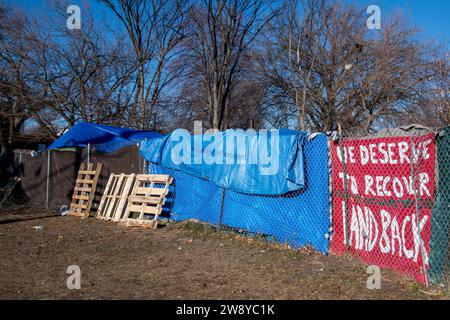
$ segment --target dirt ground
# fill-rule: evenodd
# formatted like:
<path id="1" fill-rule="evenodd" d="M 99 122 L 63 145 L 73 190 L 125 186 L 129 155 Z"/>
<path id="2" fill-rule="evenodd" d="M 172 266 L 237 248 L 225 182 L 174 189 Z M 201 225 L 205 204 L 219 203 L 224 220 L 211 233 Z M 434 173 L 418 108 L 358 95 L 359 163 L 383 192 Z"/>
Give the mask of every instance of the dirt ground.
<path id="1" fill-rule="evenodd" d="M 427 289 L 404 277 L 394 273 L 383 271 L 380 291 L 366 289 L 367 267 L 347 257 L 326 256 L 314 254 L 307 250 L 295 251 L 272 245 L 262 240 L 239 236 L 229 232 L 217 232 L 210 227 L 191 222 L 171 224 L 154 231 L 140 228 L 130 228 L 92 218 L 84 219 L 60 216 L 44 218 L 33 215 L 19 222 L 13 216 L 0 213 L 0 299 L 449 299 L 448 293 Z M 81 290 L 68 290 L 66 283 L 69 276 L 66 272 L 69 265 L 79 265 L 81 272 Z"/>

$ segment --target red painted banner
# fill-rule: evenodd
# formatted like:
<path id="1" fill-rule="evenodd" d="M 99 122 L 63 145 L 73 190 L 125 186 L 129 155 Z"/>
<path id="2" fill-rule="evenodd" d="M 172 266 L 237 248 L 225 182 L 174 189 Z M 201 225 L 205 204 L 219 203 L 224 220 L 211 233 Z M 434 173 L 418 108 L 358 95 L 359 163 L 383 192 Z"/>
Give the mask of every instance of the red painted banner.
<path id="1" fill-rule="evenodd" d="M 421 282 L 425 282 L 425 273 L 428 268 L 429 245 L 431 230 L 431 215 L 433 204 L 435 176 L 435 162 L 436 152 L 434 134 L 411 137 L 393 137 L 362 139 L 344 139 L 341 146 L 337 143 L 332 143 L 333 224 L 334 232 L 331 244 L 331 251 L 338 254 L 348 252 L 369 264 L 402 272 L 414 277 Z M 342 159 L 346 162 L 345 171 Z"/>

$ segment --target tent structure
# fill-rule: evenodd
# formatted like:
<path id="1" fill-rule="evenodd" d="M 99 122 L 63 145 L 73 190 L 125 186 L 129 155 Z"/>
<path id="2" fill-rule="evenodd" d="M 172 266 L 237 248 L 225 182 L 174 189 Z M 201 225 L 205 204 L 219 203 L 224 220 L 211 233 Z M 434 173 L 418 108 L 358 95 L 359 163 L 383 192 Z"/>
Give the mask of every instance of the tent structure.
<path id="1" fill-rule="evenodd" d="M 96 151 L 106 153 L 113 152 L 129 145 L 138 143 L 142 140 L 156 138 L 162 136 L 159 133 L 151 131 L 136 130 L 127 128 L 122 128 L 104 125 L 81 122 L 76 124 L 69 130 L 50 145 L 47 149 L 57 149 L 69 147 L 74 147 L 83 148 L 89 145 L 94 146 Z"/>

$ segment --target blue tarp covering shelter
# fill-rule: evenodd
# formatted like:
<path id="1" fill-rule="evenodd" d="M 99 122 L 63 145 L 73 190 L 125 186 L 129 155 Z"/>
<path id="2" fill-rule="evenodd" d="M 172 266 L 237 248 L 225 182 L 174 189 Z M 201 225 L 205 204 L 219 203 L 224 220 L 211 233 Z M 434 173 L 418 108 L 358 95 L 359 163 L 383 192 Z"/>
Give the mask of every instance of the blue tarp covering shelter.
<path id="1" fill-rule="evenodd" d="M 132 144 L 137 143 L 145 139 L 150 139 L 159 137 L 162 135 L 156 132 L 136 130 L 127 128 L 122 128 L 111 126 L 81 122 L 76 124 L 69 130 L 50 145 L 47 149 L 53 149 L 69 147 L 85 147 L 89 144 L 95 147 L 96 151 L 105 153 L 109 152 L 113 152 L 126 146 Z"/>
<path id="2" fill-rule="evenodd" d="M 233 164 L 225 162 L 230 156 L 229 150 L 224 150 L 225 163 L 195 163 L 199 153 L 203 156 L 205 149 L 211 150 L 211 141 L 225 145 L 229 137 L 221 133 L 210 136 L 194 136 L 187 134 L 190 147 L 183 150 L 177 149 L 176 131 L 170 135 L 162 136 L 157 133 L 80 122 L 49 146 L 49 149 L 69 147 L 85 147 L 90 143 L 98 152 L 113 152 L 123 147 L 140 142 L 140 152 L 149 163 L 148 172 L 169 174 L 174 177 L 163 213 L 167 218 L 178 221 L 194 219 L 213 224 L 221 224 L 238 229 L 268 235 L 280 242 L 287 243 L 294 247 L 311 245 L 321 252 L 326 254 L 329 245 L 330 215 L 328 157 L 328 139 L 326 135 L 321 134 L 310 140 L 305 133 L 286 130 L 281 130 L 278 137 L 268 134 L 267 149 L 262 151 L 271 159 L 278 158 L 278 166 L 264 162 L 255 164 L 251 160 L 257 150 L 258 159 L 263 145 L 258 136 L 237 132 L 237 137 L 242 139 L 244 147 L 231 154 L 233 161 L 241 158 L 249 160 Z M 194 164 L 188 164 L 178 161 L 189 156 Z M 261 174 L 269 168 L 276 168 L 273 174 Z M 210 156 L 215 156 L 218 148 Z"/>
<path id="3" fill-rule="evenodd" d="M 212 181 L 191 175 L 184 171 L 166 168 L 158 164 L 150 164 L 148 173 L 158 173 L 169 174 L 174 177 L 174 182 L 171 186 L 164 212 L 164 215 L 170 219 L 178 221 L 193 219 L 217 225 L 219 221 L 223 225 L 260 234 L 270 235 L 279 242 L 286 243 L 296 248 L 311 245 L 316 249 L 324 254 L 328 252 L 331 221 L 330 217 L 328 155 L 328 139 L 326 135 L 320 134 L 311 140 L 305 139 L 303 149 L 304 187 L 281 195 L 266 195 L 246 194 L 222 188 Z"/>
<path id="4" fill-rule="evenodd" d="M 204 134 L 192 135 L 184 129 L 178 129 L 170 134 L 157 139 L 147 140 L 142 143 L 140 149 L 142 156 L 149 162 L 160 165 L 166 168 L 185 172 L 194 176 L 211 181 L 217 185 L 238 192 L 250 194 L 277 195 L 299 190 L 305 187 L 304 161 L 303 148 L 306 138 L 306 133 L 284 129 L 272 131 L 229 130 L 212 134 Z"/>

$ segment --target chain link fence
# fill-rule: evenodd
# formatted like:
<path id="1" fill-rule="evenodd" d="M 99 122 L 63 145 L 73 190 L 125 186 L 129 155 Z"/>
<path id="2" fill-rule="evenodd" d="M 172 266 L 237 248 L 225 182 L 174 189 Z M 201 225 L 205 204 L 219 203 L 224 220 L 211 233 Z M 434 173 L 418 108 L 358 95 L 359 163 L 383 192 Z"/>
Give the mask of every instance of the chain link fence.
<path id="1" fill-rule="evenodd" d="M 436 166 L 436 175 L 435 188 L 434 205 L 431 220 L 430 258 L 430 263 L 428 273 L 429 278 L 432 283 L 446 282 L 450 287 L 450 249 L 449 245 L 450 231 L 450 127 L 446 128 L 438 131 L 436 138 L 437 155 Z"/>
<path id="2" fill-rule="evenodd" d="M 145 162 L 139 153 L 139 146 L 133 145 L 108 154 L 97 153 L 94 147 L 73 151 L 57 151 L 45 152 L 33 157 L 27 154 L 19 154 L 22 170 L 22 187 L 27 198 L 33 205 L 56 209 L 69 204 L 79 164 L 84 161 L 101 162 L 103 167 L 93 208 L 96 209 L 110 173 L 165 173 L 174 177 L 161 218 L 177 221 L 192 219 L 249 235 L 261 235 L 267 239 L 288 245 L 293 248 L 309 247 L 324 254 L 349 254 L 365 263 L 394 270 L 408 275 L 423 283 L 432 284 L 449 284 L 450 176 L 450 129 L 439 130 L 408 128 L 384 130 L 372 136 L 352 135 L 343 137 L 339 134 L 310 136 L 303 149 L 304 155 L 306 184 L 304 188 L 284 195 L 269 196 L 244 194 L 221 188 L 212 182 Z"/>
<path id="3" fill-rule="evenodd" d="M 86 161 L 86 156 L 85 152 L 79 149 L 71 150 L 56 150 L 40 152 L 25 150 L 16 151 L 15 158 L 15 166 L 18 170 L 20 177 L 20 181 L 8 199 L 8 206 L 17 209 L 21 207 L 33 207 L 37 209 L 59 209 L 61 206 L 70 204 L 78 169 L 82 161 Z"/>
<path id="4" fill-rule="evenodd" d="M 90 162 L 103 164 L 103 168 L 98 181 L 92 209 L 96 210 L 111 173 L 145 173 L 145 160 L 139 155 L 139 145 L 130 145 L 114 152 L 108 153 L 97 152 L 95 148 L 91 146 L 83 149 L 73 148 L 49 150 L 37 153 L 26 150 L 15 151 L 15 165 L 20 175 L 20 183 L 8 199 L 7 205 L 16 208 L 24 206 L 54 210 L 58 210 L 62 207 L 70 205 L 76 178 L 80 164 Z"/>
<path id="5" fill-rule="evenodd" d="M 208 181 L 190 176 L 184 173 L 154 166 L 150 172 L 170 174 L 175 177 L 170 218 L 177 220 L 193 219 L 242 232 L 264 235 L 268 239 L 287 244 L 294 248 L 309 246 L 322 253 L 349 254 L 367 264 L 398 271 L 426 284 L 448 284 L 449 272 L 449 183 L 450 159 L 448 130 L 432 130 L 424 128 L 387 129 L 370 136 L 355 135 L 344 137 L 335 134 L 329 138 L 327 148 L 314 148 L 314 140 L 308 140 L 304 152 L 307 183 L 303 189 L 285 195 L 273 196 L 249 195 L 223 189 Z"/>
<path id="6" fill-rule="evenodd" d="M 170 201 L 170 219 L 181 220 L 193 219 L 241 232 L 261 235 L 269 239 L 297 248 L 310 246 L 323 253 L 327 253 L 330 234 L 331 219 L 330 214 L 328 155 L 328 139 L 326 135 L 321 135 L 312 137 L 306 142 L 304 150 L 306 177 L 306 186 L 300 190 L 281 195 L 256 195 L 239 193 L 219 187 L 212 182 L 192 176 L 180 171 L 171 170 L 151 164 L 149 173 L 159 173 L 168 174 L 174 177 L 174 183 L 171 190 L 173 197 Z"/>
<path id="7" fill-rule="evenodd" d="M 333 203 L 333 222 L 334 232 L 331 243 L 330 251 L 338 254 L 349 253 L 368 264 L 391 269 L 407 274 L 421 282 L 428 283 L 430 279 L 428 272 L 430 265 L 434 263 L 430 258 L 430 242 L 433 229 L 445 227 L 434 219 L 433 211 L 434 199 L 438 191 L 435 186 L 436 176 L 437 146 L 435 142 L 435 133 L 425 129 L 419 130 L 415 129 L 409 130 L 396 129 L 382 131 L 376 135 L 365 137 L 350 137 L 333 141 L 331 150 Z M 444 243 L 443 239 L 434 239 L 439 241 L 439 250 Z"/>

